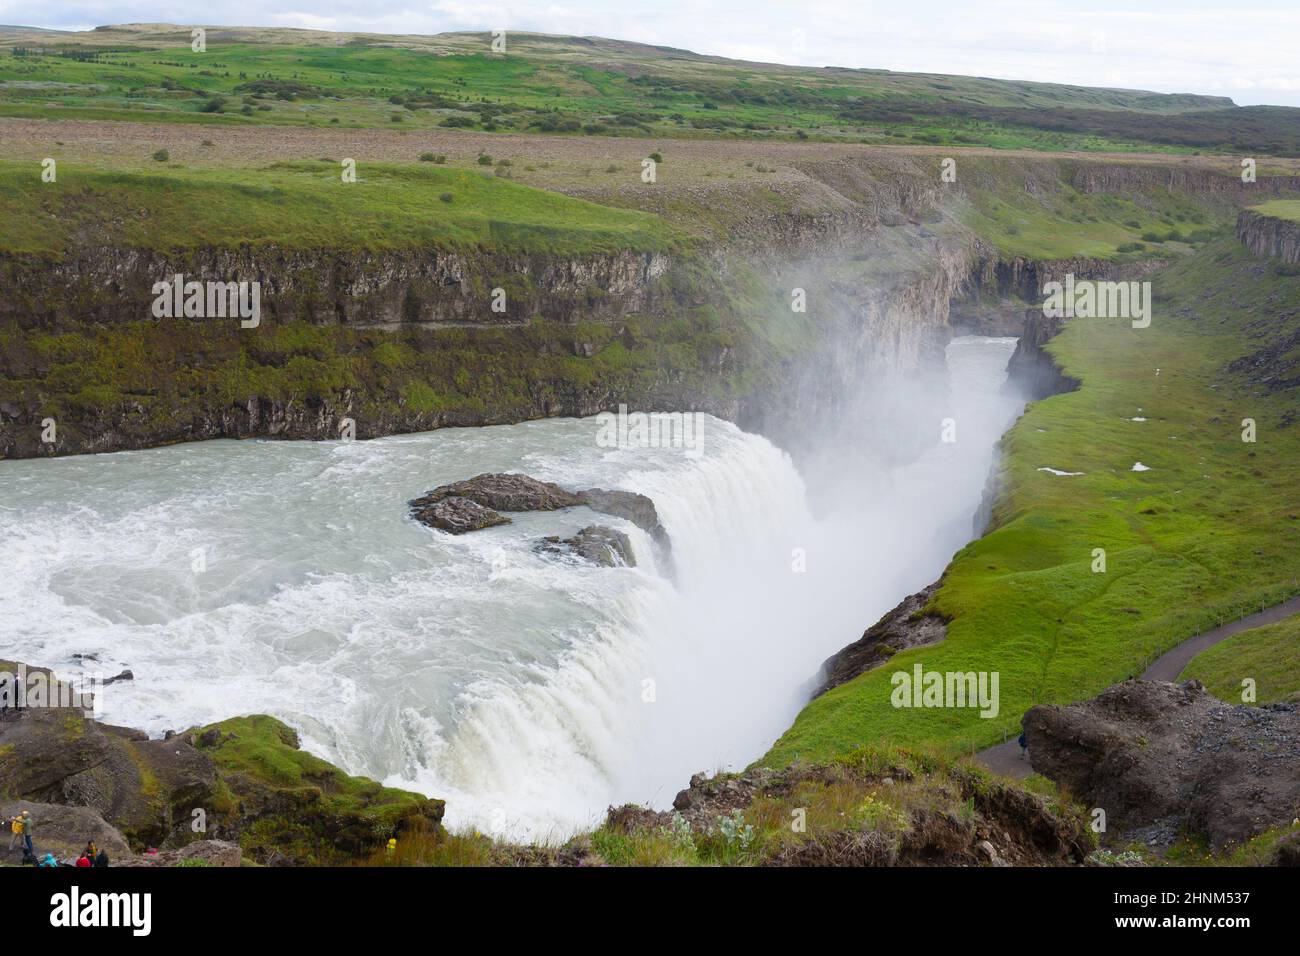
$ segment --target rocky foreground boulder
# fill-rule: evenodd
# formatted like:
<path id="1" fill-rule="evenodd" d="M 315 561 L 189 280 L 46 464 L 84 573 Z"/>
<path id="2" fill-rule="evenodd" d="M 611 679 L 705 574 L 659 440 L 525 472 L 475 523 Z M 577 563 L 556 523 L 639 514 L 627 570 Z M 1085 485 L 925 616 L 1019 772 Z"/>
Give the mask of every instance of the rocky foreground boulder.
<path id="1" fill-rule="evenodd" d="M 1300 705 L 1274 704 L 1259 707 L 1227 704 L 1210 695 L 1197 680 L 1180 684 L 1132 680 L 1110 687 L 1096 698 L 1067 706 L 1039 705 L 1026 712 L 1023 722 L 1033 769 L 1062 785 L 1090 806 L 1105 810 L 1110 833 L 1164 823 L 1168 833 L 1183 825 L 1204 836 L 1214 849 L 1247 840 L 1272 827 L 1288 824 L 1300 814 Z"/>
<path id="2" fill-rule="evenodd" d="M 111 861 L 113 866 L 126 867 L 169 867 L 182 866 L 237 867 L 242 864 L 243 854 L 239 844 L 227 841 L 211 840 L 199 840 L 177 849 L 165 849 Z"/>
<path id="3" fill-rule="evenodd" d="M 177 850 L 202 838 L 237 844 L 248 857 L 264 864 L 330 864 L 354 861 L 381 847 L 387 838 L 415 830 L 439 832 L 444 802 L 351 775 L 301 750 L 294 730 L 264 714 L 238 718 L 153 739 L 141 731 L 105 724 L 88 715 L 84 706 L 53 706 L 51 702 L 72 697 L 48 670 L 0 661 L 0 670 L 11 673 L 45 674 L 55 689 L 46 704 L 6 710 L 0 723 L 0 793 L 12 799 L 0 811 L 28 809 L 38 821 L 36 848 L 60 853 L 80 849 L 91 837 L 104 846 Z"/>
<path id="4" fill-rule="evenodd" d="M 26 800 L 8 800 L 0 803 L 0 819 L 8 820 L 26 811 L 36 821 L 34 842 L 36 850 L 41 853 L 53 853 L 57 859 L 75 858 L 81 853 L 88 841 L 93 841 L 98 849 L 106 850 L 113 864 L 131 855 L 132 849 L 120 832 L 108 823 L 94 810 L 86 807 L 44 804 Z M 21 844 L 10 849 L 8 836 L 0 841 L 0 861 L 10 865 L 20 864 L 22 860 Z"/>

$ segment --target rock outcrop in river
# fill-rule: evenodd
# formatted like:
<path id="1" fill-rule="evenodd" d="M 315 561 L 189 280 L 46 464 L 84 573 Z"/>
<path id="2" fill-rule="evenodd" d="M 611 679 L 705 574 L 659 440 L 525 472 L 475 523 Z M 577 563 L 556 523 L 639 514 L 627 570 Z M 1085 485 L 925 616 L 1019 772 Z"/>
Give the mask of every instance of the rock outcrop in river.
<path id="1" fill-rule="evenodd" d="M 564 554 L 570 554 L 591 563 L 609 567 L 620 566 L 634 567 L 636 562 L 629 538 L 626 534 L 604 526 L 594 525 L 582 529 L 570 538 L 562 539 L 557 536 L 549 536 L 543 539 L 539 546 L 542 551 Z"/>
<path id="2" fill-rule="evenodd" d="M 595 511 L 626 519 L 649 534 L 666 559 L 670 554 L 670 542 L 652 500 L 636 492 L 595 488 L 571 492 L 553 483 L 544 482 L 526 475 L 508 474 L 482 474 L 473 478 L 440 486 L 409 502 L 412 517 L 424 524 L 452 534 L 460 534 L 506 523 L 511 520 L 499 512 L 543 512 L 583 506 Z M 630 542 L 625 534 L 595 524 L 585 528 L 572 538 L 565 540 L 549 536 L 543 540 L 551 549 L 562 548 L 597 563 L 635 565 Z"/>

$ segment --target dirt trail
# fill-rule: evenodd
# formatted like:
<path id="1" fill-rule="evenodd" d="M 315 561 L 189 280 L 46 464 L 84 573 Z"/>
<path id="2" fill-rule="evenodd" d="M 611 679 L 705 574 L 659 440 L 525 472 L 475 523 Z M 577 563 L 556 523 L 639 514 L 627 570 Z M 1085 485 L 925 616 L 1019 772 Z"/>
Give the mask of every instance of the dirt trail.
<path id="1" fill-rule="evenodd" d="M 1151 664 L 1141 675 L 1143 680 L 1174 681 L 1192 659 L 1202 651 L 1242 631 L 1275 623 L 1300 612 L 1300 595 L 1287 601 L 1184 640 Z M 1022 780 L 1033 772 L 1026 754 L 1022 750 L 1015 738 L 975 754 L 975 761 L 992 772 Z"/>

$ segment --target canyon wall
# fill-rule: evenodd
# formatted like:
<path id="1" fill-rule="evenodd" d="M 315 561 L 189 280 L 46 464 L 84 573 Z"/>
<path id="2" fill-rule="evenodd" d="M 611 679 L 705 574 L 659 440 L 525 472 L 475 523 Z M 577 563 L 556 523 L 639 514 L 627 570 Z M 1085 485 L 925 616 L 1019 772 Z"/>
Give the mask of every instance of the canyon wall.
<path id="1" fill-rule="evenodd" d="M 1300 222 L 1271 216 L 1248 209 L 1240 212 L 1235 230 L 1239 239 L 1254 255 L 1277 258 L 1288 264 L 1300 264 Z"/>
<path id="2" fill-rule="evenodd" d="M 291 250 L 271 244 L 168 252 L 98 245 L 85 235 L 64 258 L 0 252 L 0 458 L 118 450 L 217 437 L 362 438 L 452 426 L 488 425 L 552 416 L 584 416 L 617 406 L 709 412 L 761 433 L 798 455 L 808 441 L 809 421 L 854 422 L 870 416 L 893 376 L 933 375 L 955 324 L 979 332 L 1018 336 L 1022 310 L 1049 277 L 1139 278 L 1162 264 L 1157 260 L 1043 259 L 1003 254 L 962 223 L 973 194 L 1010 186 L 1034 195 L 1064 188 L 1139 196 L 1143 190 L 1184 190 L 1220 215 L 1262 195 L 1293 195 L 1294 178 L 1265 177 L 1248 186 L 1229 176 L 1179 166 L 1016 156 L 963 158 L 958 184 L 941 182 L 935 155 L 892 152 L 794 164 L 801 176 L 779 207 L 756 203 L 728 225 L 728 236 L 667 252 L 608 251 L 578 255 L 500 250 Z M 262 282 L 260 327 L 240 330 L 238 320 L 153 319 L 153 284 L 177 274 L 200 279 Z M 1287 245 L 1283 235 L 1250 225 L 1250 241 Z M 505 312 L 492 310 L 493 289 L 505 291 Z M 804 313 L 790 309 L 796 289 L 807 295 Z"/>
<path id="3" fill-rule="evenodd" d="M 539 314 L 559 322 L 608 321 L 626 313 L 654 308 L 654 281 L 666 274 L 672 260 L 663 253 L 623 251 L 581 256 L 430 249 L 390 250 L 295 250 L 267 244 L 171 251 L 102 246 L 87 240 L 62 257 L 0 253 L 0 277 L 7 294 L 0 301 L 0 318 L 23 326 L 56 329 L 70 325 L 151 319 L 154 284 L 182 274 L 184 281 L 260 282 L 263 319 L 284 322 L 298 320 L 321 324 L 339 323 L 357 327 L 395 328 L 402 325 L 523 324 Z M 493 289 L 504 290 L 504 311 L 493 311 Z"/>

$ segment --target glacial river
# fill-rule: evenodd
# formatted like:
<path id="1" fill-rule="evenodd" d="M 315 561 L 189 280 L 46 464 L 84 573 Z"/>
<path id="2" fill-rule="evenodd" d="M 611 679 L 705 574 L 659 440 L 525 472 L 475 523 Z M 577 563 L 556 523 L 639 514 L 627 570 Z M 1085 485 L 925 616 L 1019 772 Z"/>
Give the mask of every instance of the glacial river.
<path id="1" fill-rule="evenodd" d="M 400 436 L 364 442 L 213 441 L 152 450 L 0 464 L 0 656 L 53 667 L 63 676 L 131 669 L 136 678 L 104 689 L 104 720 L 158 733 L 245 713 L 274 713 L 300 730 L 305 747 L 349 770 L 447 799 L 447 824 L 516 837 L 556 840 L 599 819 L 608 805 L 631 801 L 666 806 L 692 772 L 744 765 L 759 756 L 794 719 L 823 659 L 855 638 L 898 600 L 934 579 L 970 534 L 996 440 L 1021 407 L 999 391 L 1014 339 L 961 338 L 947 352 L 959 441 L 941 443 L 905 467 L 846 477 L 861 484 L 851 509 L 817 514 L 791 459 L 767 440 L 706 417 L 700 457 L 672 448 L 602 449 L 596 419 L 571 419 Z M 651 496 L 673 543 L 674 575 L 656 567 L 649 539 L 632 524 L 584 510 L 514 516 L 514 523 L 456 538 L 410 521 L 405 502 L 435 486 L 488 471 L 519 471 L 569 487 L 619 487 Z M 536 539 L 597 523 L 627 531 L 639 562 L 636 568 L 591 567 L 538 553 Z"/>

